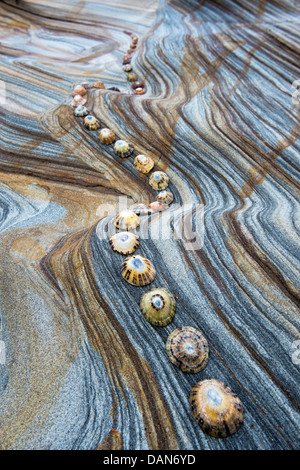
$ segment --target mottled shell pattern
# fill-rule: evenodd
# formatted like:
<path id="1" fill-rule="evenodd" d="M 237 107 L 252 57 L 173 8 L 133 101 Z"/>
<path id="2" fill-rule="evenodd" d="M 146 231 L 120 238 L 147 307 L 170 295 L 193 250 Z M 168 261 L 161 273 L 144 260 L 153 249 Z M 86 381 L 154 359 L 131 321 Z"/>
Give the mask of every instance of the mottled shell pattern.
<path id="1" fill-rule="evenodd" d="M 101 126 L 99 121 L 95 117 L 91 115 L 87 115 L 84 119 L 84 126 L 89 130 L 96 130 L 100 128 Z"/>
<path id="2" fill-rule="evenodd" d="M 86 88 L 84 86 L 80 85 L 76 85 L 74 88 L 72 93 L 73 97 L 77 95 L 81 95 L 82 96 L 86 95 Z"/>
<path id="3" fill-rule="evenodd" d="M 93 88 L 101 89 L 105 89 L 105 86 L 103 82 L 101 81 L 96 81 L 98 82 L 94 82 L 92 85 Z"/>
<path id="4" fill-rule="evenodd" d="M 83 117 L 89 115 L 89 111 L 85 106 L 81 105 L 75 107 L 74 111 L 74 115 L 77 117 Z"/>
<path id="5" fill-rule="evenodd" d="M 165 326 L 171 323 L 175 315 L 176 307 L 176 302 L 175 298 L 171 292 L 164 288 L 154 288 L 142 295 L 140 302 L 140 308 L 142 313 L 146 320 L 154 326 Z"/>
<path id="6" fill-rule="evenodd" d="M 112 236 L 109 241 L 110 245 L 112 249 L 113 250 L 123 255 L 128 255 L 133 253 L 139 246 L 139 237 L 135 234 L 131 232 L 125 231 L 121 232 L 119 232 Z"/>
<path id="7" fill-rule="evenodd" d="M 133 163 L 135 168 L 140 172 L 146 174 L 150 172 L 154 166 L 154 162 L 153 159 L 148 156 L 144 155 L 137 155 L 135 158 Z"/>
<path id="8" fill-rule="evenodd" d="M 122 211 L 115 217 L 114 222 L 115 227 L 121 230 L 127 231 L 136 229 L 140 224 L 140 220 L 137 214 L 136 214 L 131 210 L 127 209 Z"/>
<path id="9" fill-rule="evenodd" d="M 134 148 L 132 144 L 124 140 L 117 140 L 115 143 L 114 147 L 114 151 L 116 154 L 117 155 L 122 158 L 125 158 L 131 155 L 133 151 L 133 147 Z"/>
<path id="10" fill-rule="evenodd" d="M 131 210 L 137 214 L 138 216 L 149 215 L 153 213 L 153 211 L 148 205 L 142 204 L 138 204 L 131 206 Z"/>
<path id="11" fill-rule="evenodd" d="M 145 92 L 144 88 L 140 87 L 137 88 L 136 87 L 133 91 L 133 94 L 138 95 L 146 94 L 145 93 Z"/>
<path id="12" fill-rule="evenodd" d="M 204 432 L 214 437 L 220 438 L 224 438 L 233 434 L 239 429 L 243 422 L 243 412 L 241 402 L 239 398 L 229 387 L 219 380 L 215 379 L 206 379 L 199 382 L 192 388 L 189 399 L 192 413 L 194 418 Z"/>
<path id="13" fill-rule="evenodd" d="M 134 255 L 125 259 L 121 266 L 121 273 L 124 279 L 132 285 L 137 286 L 145 286 L 151 283 L 154 279 L 156 275 L 156 271 L 151 261 L 148 259 L 140 255 Z"/>
<path id="14" fill-rule="evenodd" d="M 76 107 L 80 105 L 85 105 L 87 101 L 86 97 L 84 96 L 79 95 L 81 94 L 76 94 L 73 98 L 71 105 L 72 107 Z"/>
<path id="15" fill-rule="evenodd" d="M 174 198 L 173 194 L 170 191 L 164 190 L 157 194 L 157 201 L 161 202 L 161 203 L 169 205 L 170 204 L 173 202 Z"/>
<path id="16" fill-rule="evenodd" d="M 180 368 L 182 372 L 197 373 L 204 369 L 208 361 L 209 354 L 209 350 L 207 341 L 200 331 L 190 326 L 185 327 L 180 327 L 174 330 L 169 336 L 166 343 L 166 349 L 168 357 L 173 364 Z"/>
<path id="17" fill-rule="evenodd" d="M 113 131 L 108 128 L 104 128 L 100 130 L 98 136 L 102 144 L 109 145 L 115 141 L 115 135 Z"/>
<path id="18" fill-rule="evenodd" d="M 135 73 L 131 72 L 129 74 L 128 72 L 127 79 L 131 82 L 135 82 L 137 81 L 137 77 Z"/>
<path id="19" fill-rule="evenodd" d="M 165 190 L 169 183 L 169 178 L 165 172 L 161 171 L 156 171 L 151 174 L 149 179 L 149 183 L 154 190 Z"/>

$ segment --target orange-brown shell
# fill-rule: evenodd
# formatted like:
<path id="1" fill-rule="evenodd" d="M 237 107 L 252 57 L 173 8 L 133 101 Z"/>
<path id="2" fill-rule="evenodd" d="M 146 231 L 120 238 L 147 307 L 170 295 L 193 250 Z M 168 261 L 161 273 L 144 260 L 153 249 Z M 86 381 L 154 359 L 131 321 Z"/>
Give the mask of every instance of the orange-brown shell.
<path id="1" fill-rule="evenodd" d="M 168 209 L 168 205 L 162 203 L 158 201 L 155 201 L 151 203 L 147 206 L 154 212 L 162 212 Z"/>
<path id="2" fill-rule="evenodd" d="M 87 115 L 84 119 L 84 126 L 89 130 L 96 130 L 100 128 L 101 126 L 99 121 L 95 117 L 91 115 Z"/>
<path id="3" fill-rule="evenodd" d="M 72 101 L 71 104 L 72 107 L 77 107 L 77 106 L 86 104 L 87 100 L 85 96 L 80 96 L 82 95 L 78 94 L 74 96 Z"/>
<path id="4" fill-rule="evenodd" d="M 74 87 L 72 94 L 74 96 L 79 95 L 84 96 L 86 93 L 86 88 L 81 85 L 78 85 Z"/>
<path id="5" fill-rule="evenodd" d="M 145 286 L 151 283 L 154 279 L 156 275 L 156 271 L 151 261 L 148 259 L 140 255 L 134 255 L 125 259 L 121 266 L 121 273 L 124 279 L 132 285 L 137 286 Z"/>
<path id="6" fill-rule="evenodd" d="M 137 88 L 133 90 L 133 94 L 137 95 L 141 95 L 145 93 L 145 92 L 144 88 L 140 87 Z"/>
<path id="7" fill-rule="evenodd" d="M 101 81 L 96 81 L 98 82 L 94 82 L 92 85 L 93 88 L 101 89 L 105 89 L 105 86 L 103 82 Z"/>
<path id="8" fill-rule="evenodd" d="M 115 135 L 113 131 L 107 128 L 104 128 L 99 131 L 98 136 L 102 144 L 108 145 L 114 142 L 115 140 Z"/>
<path id="9" fill-rule="evenodd" d="M 149 156 L 143 155 L 142 154 L 136 156 L 133 163 L 135 168 L 140 172 L 146 174 L 150 172 L 154 166 L 154 161 Z"/>
<path id="10" fill-rule="evenodd" d="M 229 387 L 219 380 L 215 379 L 206 379 L 199 382 L 192 388 L 189 399 L 192 413 L 194 418 L 204 432 L 214 437 L 223 438 L 227 437 L 233 434 L 239 429 L 243 422 L 243 412 L 241 402 L 239 398 Z"/>

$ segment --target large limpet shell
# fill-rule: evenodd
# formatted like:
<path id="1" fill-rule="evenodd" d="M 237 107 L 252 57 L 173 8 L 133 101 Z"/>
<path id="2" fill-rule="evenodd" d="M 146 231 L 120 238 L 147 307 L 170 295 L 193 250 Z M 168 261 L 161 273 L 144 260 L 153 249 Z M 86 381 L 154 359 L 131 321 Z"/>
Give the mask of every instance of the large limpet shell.
<path id="1" fill-rule="evenodd" d="M 176 302 L 175 298 L 171 292 L 164 288 L 154 288 L 142 295 L 140 302 L 140 308 L 142 313 L 148 322 L 155 326 L 165 326 L 171 323 L 175 315 L 176 307 Z"/>
<path id="2" fill-rule="evenodd" d="M 152 187 L 153 189 L 158 190 L 163 190 L 167 187 L 169 182 L 169 178 L 165 172 L 161 171 L 156 171 L 152 173 L 149 179 L 149 183 Z"/>
<path id="3" fill-rule="evenodd" d="M 227 437 L 233 434 L 239 429 L 243 422 L 243 412 L 241 402 L 239 398 L 229 387 L 219 380 L 215 379 L 206 379 L 199 382 L 192 388 L 189 399 L 192 413 L 194 418 L 204 432 L 214 437 L 223 438 Z"/>
<path id="4" fill-rule="evenodd" d="M 154 213 L 158 212 L 162 212 L 168 209 L 168 205 L 162 203 L 158 201 L 152 201 L 148 206 Z"/>
<path id="5" fill-rule="evenodd" d="M 111 129 L 107 128 L 103 128 L 99 131 L 98 136 L 99 138 L 101 143 L 104 144 L 108 145 L 114 142 L 115 140 L 115 135 L 113 131 Z"/>
<path id="6" fill-rule="evenodd" d="M 166 348 L 167 354 L 171 362 L 178 367 L 184 372 L 193 373 L 197 373 L 204 369 L 208 361 L 209 349 L 207 341 L 200 331 L 195 328 L 190 326 L 180 327 L 175 329 L 169 336 L 166 343 Z"/>
<path id="7" fill-rule="evenodd" d="M 145 286 L 151 283 L 154 279 L 156 275 L 156 271 L 153 265 L 150 260 L 140 255 L 134 255 L 125 259 L 121 266 L 121 273 L 124 279 L 132 285 L 137 286 Z"/>
<path id="8" fill-rule="evenodd" d="M 173 202 L 174 198 L 173 194 L 170 191 L 164 190 L 160 192 L 156 195 L 157 201 L 161 202 L 161 203 L 169 205 L 170 204 Z"/>
<path id="9" fill-rule="evenodd" d="M 131 210 L 127 209 L 122 211 L 116 216 L 114 220 L 114 224 L 118 229 L 123 230 L 133 230 L 140 225 L 140 220 L 137 214 L 136 214 Z"/>
<path id="10" fill-rule="evenodd" d="M 84 86 L 80 85 L 76 85 L 73 90 L 72 95 L 74 96 L 79 95 L 83 96 L 86 95 L 87 91 L 86 93 L 86 88 Z"/>
<path id="11" fill-rule="evenodd" d="M 145 91 L 143 87 L 138 87 L 134 89 L 133 92 L 134 95 L 140 95 L 145 94 Z"/>
<path id="12" fill-rule="evenodd" d="M 89 130 L 96 130 L 100 128 L 101 126 L 99 121 L 98 120 L 98 119 L 91 115 L 87 115 L 84 119 L 84 126 Z"/>
<path id="13" fill-rule="evenodd" d="M 154 161 L 149 156 L 140 154 L 136 156 L 133 163 L 135 168 L 140 172 L 146 174 L 150 172 L 154 166 Z"/>
<path id="14" fill-rule="evenodd" d="M 123 255 L 127 255 L 131 254 L 138 248 L 139 244 L 139 237 L 135 234 L 131 232 L 125 231 L 121 232 L 119 232 L 115 234 L 110 238 L 109 242 L 112 249 L 113 250 Z"/>
<path id="15" fill-rule="evenodd" d="M 101 89 L 105 89 L 105 86 L 103 82 L 101 81 L 96 81 L 98 82 L 94 82 L 92 85 L 93 88 Z"/>
<path id="16" fill-rule="evenodd" d="M 115 143 L 114 147 L 114 151 L 119 157 L 124 158 L 125 158 L 131 155 L 133 151 L 134 148 L 132 144 L 124 140 L 117 140 Z"/>
<path id="17" fill-rule="evenodd" d="M 137 77 L 135 73 L 131 72 L 129 74 L 128 72 L 127 79 L 131 82 L 135 82 L 137 81 Z"/>
<path id="18" fill-rule="evenodd" d="M 129 72 L 131 72 L 132 68 L 132 67 L 129 62 L 127 65 L 126 63 L 123 67 L 123 70 L 128 73 Z"/>
<path id="19" fill-rule="evenodd" d="M 74 111 L 74 115 L 77 117 L 83 117 L 88 115 L 89 113 L 89 109 L 82 105 L 78 105 L 80 106 L 75 107 Z"/>
<path id="20" fill-rule="evenodd" d="M 153 212 L 153 211 L 148 205 L 139 203 L 141 204 L 136 204 L 130 207 L 133 212 L 139 216 L 148 215 L 152 214 Z"/>

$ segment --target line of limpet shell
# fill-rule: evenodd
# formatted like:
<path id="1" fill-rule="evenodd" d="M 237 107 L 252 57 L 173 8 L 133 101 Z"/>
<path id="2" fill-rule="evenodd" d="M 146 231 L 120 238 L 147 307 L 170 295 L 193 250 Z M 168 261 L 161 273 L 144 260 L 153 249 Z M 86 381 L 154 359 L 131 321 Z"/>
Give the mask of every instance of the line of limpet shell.
<path id="1" fill-rule="evenodd" d="M 239 429 L 243 422 L 243 413 L 241 401 L 233 391 L 222 382 L 216 379 L 206 379 L 198 382 L 192 387 L 189 398 L 190 407 L 193 417 L 204 432 L 214 437 L 224 438 L 232 435 Z M 169 183 L 169 178 L 165 172 L 155 171 L 149 176 L 149 183 L 154 190 L 160 191 L 155 201 L 148 205 L 138 204 L 131 210 L 122 211 L 115 217 L 114 224 L 121 231 L 112 236 L 109 241 L 112 250 L 124 255 L 130 255 L 140 246 L 139 237 L 131 232 L 140 225 L 139 215 L 145 215 L 166 210 L 175 198 L 172 193 L 166 189 Z M 168 337 L 166 343 L 166 352 L 169 360 L 183 372 L 192 373 L 198 373 L 206 367 L 209 356 L 209 347 L 206 339 L 200 331 L 191 326 L 177 327 Z M 146 320 L 154 326 L 164 327 L 170 324 L 174 319 L 176 308 L 176 300 L 173 294 L 165 288 L 159 287 L 151 289 L 142 295 L 140 301 L 140 309 Z M 133 286 L 146 286 L 154 281 L 156 274 L 155 268 L 150 260 L 140 255 L 133 255 L 126 258 L 121 265 L 121 273 L 123 278 Z M 78 117 L 84 117 L 84 126 L 89 130 L 96 130 L 101 127 L 100 122 L 83 106 L 86 102 L 86 90 L 90 88 L 105 88 L 103 82 L 99 81 L 91 84 L 84 82 L 73 89 L 73 99 L 74 115 Z M 112 130 L 103 127 L 99 132 L 98 136 L 102 144 L 109 145 L 115 142 L 114 147 L 115 154 L 122 158 L 128 158 L 133 152 L 133 145 L 126 141 L 120 140 L 115 141 L 116 137 Z M 132 37 L 132 44 L 123 58 L 123 69 L 127 74 L 128 81 L 132 82 L 133 94 L 145 94 L 144 84 L 140 82 L 132 71 L 131 63 L 132 53 L 136 50 L 138 39 L 133 33 L 125 32 Z M 148 174 L 154 168 L 154 161 L 147 155 L 137 155 L 134 160 L 134 167 L 143 174 Z M 111 87 L 111 90 L 119 91 L 119 88 Z"/>

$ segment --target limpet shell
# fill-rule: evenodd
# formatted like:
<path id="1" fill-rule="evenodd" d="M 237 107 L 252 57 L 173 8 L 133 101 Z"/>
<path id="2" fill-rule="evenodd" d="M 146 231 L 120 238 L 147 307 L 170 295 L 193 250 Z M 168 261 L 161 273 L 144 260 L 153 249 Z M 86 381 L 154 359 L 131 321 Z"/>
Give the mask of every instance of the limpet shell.
<path id="1" fill-rule="evenodd" d="M 108 145 L 114 142 L 115 140 L 115 135 L 113 131 L 111 129 L 107 128 L 103 128 L 99 131 L 98 136 L 99 138 L 101 143 L 107 145 Z"/>
<path id="2" fill-rule="evenodd" d="M 130 63 L 132 58 L 131 54 L 125 54 L 123 57 L 123 65 L 129 64 Z"/>
<path id="3" fill-rule="evenodd" d="M 166 343 L 166 349 L 168 357 L 173 364 L 180 368 L 182 372 L 197 373 L 204 369 L 208 361 L 209 350 L 207 341 L 200 331 L 195 328 L 190 326 L 180 327 L 175 329 L 169 336 Z"/>
<path id="4" fill-rule="evenodd" d="M 147 206 L 154 212 L 162 212 L 168 209 L 168 205 L 162 203 L 158 201 L 155 201 L 151 203 Z"/>
<path id="5" fill-rule="evenodd" d="M 84 126 L 89 130 L 96 130 L 100 128 L 101 127 L 100 123 L 95 117 L 91 115 L 87 115 L 84 119 Z"/>
<path id="6" fill-rule="evenodd" d="M 145 286 L 151 283 L 154 279 L 156 275 L 156 271 L 153 265 L 150 260 L 140 255 L 134 255 L 125 259 L 121 266 L 121 273 L 124 279 L 132 285 L 137 286 Z"/>
<path id="7" fill-rule="evenodd" d="M 243 422 L 243 412 L 241 402 L 239 398 L 229 387 L 219 380 L 215 379 L 206 379 L 199 382 L 192 388 L 189 399 L 192 413 L 194 418 L 204 432 L 214 437 L 223 438 L 227 437 L 233 434 L 239 429 Z"/>
<path id="8" fill-rule="evenodd" d="M 125 231 L 121 232 L 119 232 L 113 235 L 109 240 L 110 245 L 113 251 L 114 250 L 123 255 L 128 255 L 132 253 L 138 248 L 139 244 L 139 237 L 135 234 L 131 232 Z"/>
<path id="9" fill-rule="evenodd" d="M 132 70 L 132 66 L 128 63 L 129 64 L 125 64 L 123 67 L 123 70 L 128 73 L 129 72 Z"/>
<path id="10" fill-rule="evenodd" d="M 150 172 L 154 166 L 154 161 L 149 156 L 143 155 L 142 154 L 136 156 L 133 163 L 135 168 L 140 172 L 146 174 Z"/>
<path id="11" fill-rule="evenodd" d="M 132 144 L 124 140 L 117 140 L 115 143 L 114 147 L 114 151 L 119 157 L 124 158 L 125 158 L 131 155 L 133 151 L 134 148 Z"/>
<path id="12" fill-rule="evenodd" d="M 74 115 L 77 117 L 83 117 L 88 115 L 89 114 L 89 110 L 84 106 L 82 105 L 78 105 L 80 106 L 75 107 L 74 111 Z"/>
<path id="13" fill-rule="evenodd" d="M 176 302 L 175 298 L 171 292 L 164 288 L 154 288 L 149 291 L 143 294 L 140 301 L 140 308 L 142 313 L 148 322 L 155 326 L 165 326 L 171 323 L 175 315 L 176 307 Z"/>
<path id="14" fill-rule="evenodd" d="M 87 101 L 86 97 L 79 94 L 78 94 L 74 96 L 72 101 L 71 104 L 72 107 L 76 107 L 80 105 L 84 105 Z"/>
<path id="15" fill-rule="evenodd" d="M 133 90 L 133 94 L 137 95 L 141 95 L 145 93 L 145 92 L 144 88 L 140 87 L 137 88 Z"/>
<path id="16" fill-rule="evenodd" d="M 174 198 L 173 194 L 170 191 L 164 190 L 160 192 L 159 192 L 156 197 L 157 197 L 157 201 L 161 202 L 161 203 L 169 205 L 170 204 L 173 202 Z"/>
<path id="17" fill-rule="evenodd" d="M 149 215 L 153 213 L 153 210 L 148 206 L 144 204 L 139 204 L 131 206 L 131 210 L 137 214 L 138 216 Z"/>
<path id="18" fill-rule="evenodd" d="M 149 183 L 152 187 L 153 189 L 158 190 L 163 190 L 167 187 L 169 182 L 169 178 L 166 173 L 165 173 L 162 171 L 156 171 L 152 173 L 149 179 Z"/>
<path id="19" fill-rule="evenodd" d="M 135 89 L 140 88 L 144 88 L 144 84 L 140 81 L 135 81 L 137 82 L 132 83 L 132 88 Z"/>
<path id="20" fill-rule="evenodd" d="M 131 210 L 127 209 L 122 211 L 115 217 L 114 222 L 115 227 L 121 230 L 133 230 L 140 225 L 140 220 L 137 214 L 136 214 Z"/>
<path id="21" fill-rule="evenodd" d="M 86 88 L 81 85 L 78 85 L 74 87 L 72 94 L 74 96 L 79 95 L 84 96 L 86 93 Z"/>
<path id="22" fill-rule="evenodd" d="M 135 73 L 129 72 L 131 73 L 128 73 L 127 77 L 130 82 L 135 82 L 137 81 L 137 77 Z"/>
<path id="23" fill-rule="evenodd" d="M 105 89 L 105 86 L 103 82 L 101 81 L 96 81 L 98 82 L 94 82 L 92 85 L 93 88 L 101 89 Z"/>

